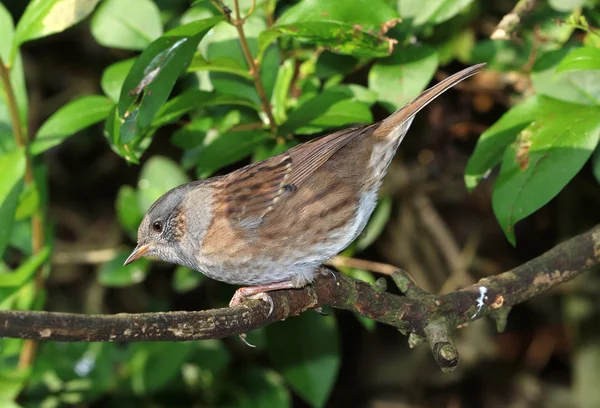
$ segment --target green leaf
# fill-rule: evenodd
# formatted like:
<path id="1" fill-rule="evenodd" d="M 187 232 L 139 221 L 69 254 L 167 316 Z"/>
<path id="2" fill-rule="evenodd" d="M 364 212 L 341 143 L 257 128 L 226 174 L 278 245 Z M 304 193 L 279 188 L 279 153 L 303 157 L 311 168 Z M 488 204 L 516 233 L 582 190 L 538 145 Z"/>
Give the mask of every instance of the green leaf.
<path id="1" fill-rule="evenodd" d="M 271 100 L 272 109 L 275 122 L 279 125 L 287 120 L 286 109 L 286 104 L 290 87 L 293 79 L 295 68 L 295 63 L 294 59 L 286 59 L 279 69 L 274 87 L 274 91 Z"/>
<path id="2" fill-rule="evenodd" d="M 548 3 L 553 9 L 562 12 L 569 12 L 574 10 L 585 5 L 590 2 L 587 0 L 549 0 Z"/>
<path id="3" fill-rule="evenodd" d="M 145 278 L 149 270 L 150 262 L 147 258 L 142 258 L 126 266 L 123 265 L 130 253 L 131 252 L 123 252 L 116 255 L 114 259 L 105 263 L 99 268 L 98 277 L 99 284 L 109 287 L 125 287 L 142 282 Z"/>
<path id="4" fill-rule="evenodd" d="M 115 102 L 118 102 L 122 87 L 126 77 L 134 63 L 136 59 L 132 58 L 125 60 L 119 61 L 111 65 L 104 70 L 101 80 L 101 85 L 103 92 Z"/>
<path id="5" fill-rule="evenodd" d="M 3 255 L 11 235 L 11 231 L 20 193 L 23 185 L 23 177 L 25 173 L 25 155 L 23 149 L 19 149 L 13 152 L 0 155 L 0 225 L 3 225 L 0 229 L 0 260 Z"/>
<path id="6" fill-rule="evenodd" d="M 208 177 L 220 168 L 236 162 L 249 155 L 259 146 L 272 137 L 269 133 L 261 130 L 255 130 L 253 131 L 240 131 L 232 132 L 205 138 L 203 144 L 198 150 L 195 157 L 197 165 L 197 173 L 200 178 L 204 178 Z"/>
<path id="7" fill-rule="evenodd" d="M 391 57 L 381 60 L 372 67 L 369 73 L 369 88 L 378 94 L 379 100 L 386 109 L 391 112 L 404 106 L 425 89 L 435 74 L 438 64 L 438 57 L 434 48 L 426 45 L 410 46 L 403 49 L 397 48 Z"/>
<path id="8" fill-rule="evenodd" d="M 267 345 L 267 351 L 275 366 L 294 390 L 306 401 L 314 407 L 321 407 L 325 405 L 335 382 L 340 364 L 339 334 L 335 320 L 333 316 L 320 316 L 315 313 L 304 313 L 298 316 L 266 327 Z"/>
<path id="9" fill-rule="evenodd" d="M 398 6 L 399 12 L 404 19 L 413 19 L 413 25 L 422 25 L 426 23 L 435 24 L 439 24 L 450 19 L 462 11 L 471 4 L 474 0 L 423 0 L 419 1 L 409 0 L 398 0 Z"/>
<path id="10" fill-rule="evenodd" d="M 568 71 L 557 72 L 557 67 L 569 51 L 566 47 L 559 50 L 546 53 L 537 61 L 533 68 L 531 75 L 531 79 L 537 93 L 545 95 L 568 102 L 590 105 L 600 105 L 600 70 Z"/>
<path id="11" fill-rule="evenodd" d="M 100 6 L 91 21 L 91 32 L 98 43 L 107 47 L 137 50 L 142 50 L 163 33 L 159 9 L 152 0 L 105 0 Z"/>
<path id="12" fill-rule="evenodd" d="M 274 407 L 283 408 L 292 406 L 292 399 L 290 393 L 286 387 L 283 378 L 278 374 L 270 370 L 251 366 L 236 370 L 232 377 L 233 383 L 229 386 L 236 389 L 236 393 L 228 393 L 227 397 L 227 401 L 223 406 L 229 408 L 267 408 Z"/>
<path id="13" fill-rule="evenodd" d="M 175 271 L 172 282 L 173 289 L 178 293 L 185 293 L 190 291 L 194 289 L 200 285 L 206 278 L 206 276 L 199 272 L 182 266 L 178 266 Z"/>
<path id="14" fill-rule="evenodd" d="M 87 17 L 93 10 L 96 6 L 99 0 L 33 0 L 28 5 L 23 15 L 19 21 L 15 33 L 15 43 L 17 47 L 24 42 L 43 37 L 56 33 L 61 32 Z"/>
<path id="15" fill-rule="evenodd" d="M 161 156 L 154 156 L 146 162 L 142 168 L 138 184 L 139 193 L 138 194 L 138 207 L 141 213 L 145 213 L 156 200 L 169 190 L 182 184 L 189 182 L 189 178 L 180 167 L 179 165 L 168 158 Z"/>
<path id="16" fill-rule="evenodd" d="M 555 100 L 548 102 L 552 110 L 538 115 L 536 119 L 519 134 L 516 141 L 507 148 L 504 154 L 501 171 L 493 190 L 493 204 L 494 212 L 509 241 L 515 245 L 514 224 L 531 214 L 551 200 L 579 171 L 590 157 L 597 145 L 600 135 L 600 108 L 567 103 Z"/>
<path id="17" fill-rule="evenodd" d="M 554 100 L 546 97 L 535 95 L 523 101 L 506 112 L 501 118 L 485 131 L 480 136 L 475 149 L 468 162 L 465 172 L 465 184 L 469 190 L 474 189 L 483 178 L 487 177 L 494 167 L 501 162 L 504 151 L 515 139 L 518 133 L 526 127 L 540 115 L 546 115 L 553 111 L 555 107 Z"/>
<path id="18" fill-rule="evenodd" d="M 125 121 L 122 126 L 120 138 L 123 143 L 128 143 L 133 140 L 132 133 L 136 136 L 144 133 L 152 122 L 156 114 L 167 99 L 178 77 L 185 72 L 202 37 L 217 23 L 223 19 L 219 17 L 213 17 L 174 28 L 148 46 L 136 60 L 127 76 L 123 85 L 118 105 L 119 117 Z M 134 131 L 128 128 L 134 126 Z M 139 104 L 135 103 L 139 99 Z"/>
<path id="19" fill-rule="evenodd" d="M 0 3 L 0 38 L 2 38 L 2 41 L 0 41 L 0 56 L 5 64 L 10 61 L 10 59 L 13 47 L 14 29 L 14 23 L 12 17 L 10 13 L 2 3 Z"/>
<path id="20" fill-rule="evenodd" d="M 50 247 L 44 247 L 43 249 L 31 257 L 16 269 L 12 272 L 0 274 L 0 287 L 15 287 L 20 288 L 34 276 L 36 271 L 41 267 L 48 258 L 50 254 Z"/>
<path id="21" fill-rule="evenodd" d="M 176 377 L 181 375 L 182 366 L 194 352 L 194 348 L 195 342 L 157 342 L 153 343 L 137 343 L 132 347 L 134 354 L 130 359 L 132 388 L 137 395 L 144 395 L 154 393 L 168 386 Z"/>
<path id="22" fill-rule="evenodd" d="M 281 128 L 282 134 L 290 133 L 293 134 L 309 134 L 318 132 L 328 128 L 345 126 L 350 124 L 365 123 L 372 123 L 372 115 L 368 106 L 362 103 L 348 98 L 348 93 L 344 91 L 334 91 L 327 89 L 325 91 L 307 100 L 288 114 L 288 119 Z"/>
<path id="23" fill-rule="evenodd" d="M 252 161 L 255 162 L 265 160 L 276 155 L 284 152 L 298 145 L 298 141 L 294 139 L 292 140 L 284 140 L 280 138 L 276 140 L 270 141 L 258 147 L 254 152 L 252 157 Z"/>
<path id="24" fill-rule="evenodd" d="M 395 24 L 399 18 L 398 13 L 383 0 L 358 0 L 341 2 L 337 0 L 303 0 L 286 10 L 279 19 L 274 27 L 261 33 L 259 37 L 259 61 L 266 47 L 281 35 L 285 35 L 326 47 L 337 53 L 361 56 L 385 56 L 389 55 L 395 42 L 384 35 L 386 30 Z"/>
<path id="25" fill-rule="evenodd" d="M 337 92 L 346 94 L 351 100 L 355 101 L 360 102 L 368 106 L 372 106 L 376 102 L 378 97 L 376 92 L 372 91 L 365 87 L 359 85 L 353 84 L 343 84 L 341 85 L 337 85 L 329 86 L 325 89 L 332 92 Z"/>
<path id="26" fill-rule="evenodd" d="M 198 90 L 189 90 L 173 98 L 163 105 L 157 113 L 156 118 L 152 123 L 152 127 L 159 127 L 176 121 L 188 112 L 202 107 L 224 105 L 231 105 L 246 106 L 257 110 L 260 108 L 247 100 L 227 95 L 219 95 L 215 93 Z"/>
<path id="27" fill-rule="evenodd" d="M 19 203 L 15 215 L 15 220 L 18 221 L 29 218 L 37 211 L 40 205 L 40 195 L 38 190 L 35 184 L 29 184 L 24 186 L 19 198 Z"/>
<path id="28" fill-rule="evenodd" d="M 139 209 L 137 192 L 130 186 L 124 185 L 119 190 L 116 202 L 116 209 L 117 217 L 123 229 L 129 233 L 132 237 L 136 237 L 137 229 L 143 218 L 143 214 Z"/>
<path id="29" fill-rule="evenodd" d="M 193 58 L 188 69 L 188 72 L 208 71 L 213 72 L 220 72 L 234 74 L 242 77 L 248 80 L 252 80 L 252 77 L 244 66 L 240 65 L 236 60 L 226 57 L 220 57 L 210 60 L 206 60 L 200 53 L 196 53 Z"/>
<path id="30" fill-rule="evenodd" d="M 114 104 L 110 99 L 104 96 L 94 95 L 85 96 L 70 102 L 61 108 L 42 124 L 31 147 L 32 154 L 37 155 L 61 143 L 67 138 L 84 129 L 106 118 Z"/>
<path id="31" fill-rule="evenodd" d="M 30 375 L 30 369 L 16 370 L 9 369 L 6 365 L 0 372 L 0 405 L 4 408 L 20 407 L 19 405 L 13 402 L 19 395 Z"/>
<path id="32" fill-rule="evenodd" d="M 362 251 L 371 245 L 382 233 L 390 217 L 392 209 L 392 199 L 389 197 L 379 199 L 379 202 L 365 229 L 356 242 L 356 248 L 358 251 Z"/>
<path id="33" fill-rule="evenodd" d="M 333 52 L 355 56 L 374 57 L 382 57 L 390 55 L 396 41 L 379 33 L 367 31 L 347 23 L 331 21 L 308 21 L 304 22 L 296 22 L 292 24 L 280 24 L 261 33 L 258 38 L 259 46 L 259 59 L 262 59 L 263 54 L 270 44 L 282 35 L 298 39 L 305 42 L 328 48 Z"/>
<path id="34" fill-rule="evenodd" d="M 562 60 L 556 69 L 557 73 L 568 71 L 577 71 L 600 70 L 600 49 L 588 47 L 580 47 L 573 50 Z"/>

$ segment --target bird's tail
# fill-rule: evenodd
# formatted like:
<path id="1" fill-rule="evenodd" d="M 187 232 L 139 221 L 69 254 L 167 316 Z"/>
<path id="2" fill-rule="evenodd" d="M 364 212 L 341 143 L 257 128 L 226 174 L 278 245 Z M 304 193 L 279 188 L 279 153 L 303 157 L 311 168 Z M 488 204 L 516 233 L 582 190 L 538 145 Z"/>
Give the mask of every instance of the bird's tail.
<path id="1" fill-rule="evenodd" d="M 419 111 L 444 92 L 460 82 L 477 73 L 487 64 L 481 63 L 464 69 L 443 80 L 437 84 L 423 92 L 405 106 L 399 109 L 382 121 L 378 128 L 374 131 L 373 135 L 378 138 L 384 139 L 400 137 L 400 140 L 407 131 L 413 118 Z"/>

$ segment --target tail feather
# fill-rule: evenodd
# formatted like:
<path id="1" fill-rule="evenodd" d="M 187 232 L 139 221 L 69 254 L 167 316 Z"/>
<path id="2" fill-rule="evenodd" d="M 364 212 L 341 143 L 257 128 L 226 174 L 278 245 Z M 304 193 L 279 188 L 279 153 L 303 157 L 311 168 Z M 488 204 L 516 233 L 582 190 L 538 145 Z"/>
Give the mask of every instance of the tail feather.
<path id="1" fill-rule="evenodd" d="M 454 74 L 423 92 L 405 106 L 399 109 L 381 122 L 379 126 L 374 132 L 374 137 L 386 138 L 396 129 L 410 120 L 422 109 L 441 94 L 460 82 L 479 72 L 486 64 L 482 63 L 464 69 Z M 404 133 L 409 127 L 405 126 Z"/>

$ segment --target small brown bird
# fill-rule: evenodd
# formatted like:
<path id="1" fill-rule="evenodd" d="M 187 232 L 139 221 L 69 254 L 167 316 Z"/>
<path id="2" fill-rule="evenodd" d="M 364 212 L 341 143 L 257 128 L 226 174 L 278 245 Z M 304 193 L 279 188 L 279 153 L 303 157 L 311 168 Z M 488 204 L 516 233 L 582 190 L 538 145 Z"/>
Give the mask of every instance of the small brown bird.
<path id="1" fill-rule="evenodd" d="M 237 290 L 229 305 L 235 305 L 254 294 L 274 305 L 266 292 L 280 289 L 299 288 L 311 283 L 319 266 L 345 248 L 361 233 L 376 205 L 377 193 L 390 162 L 417 113 L 440 94 L 479 71 L 486 64 L 479 64 L 460 71 L 422 93 L 411 102 L 382 121 L 365 126 L 346 129 L 297 146 L 283 153 L 258 163 L 251 164 L 227 175 L 188 183 L 172 189 L 155 202 L 145 216 L 138 230 L 138 245 L 124 263 L 130 263 L 144 256 L 154 256 L 164 261 L 186 266 L 201 272 L 211 278 L 231 284 L 248 286 Z"/>

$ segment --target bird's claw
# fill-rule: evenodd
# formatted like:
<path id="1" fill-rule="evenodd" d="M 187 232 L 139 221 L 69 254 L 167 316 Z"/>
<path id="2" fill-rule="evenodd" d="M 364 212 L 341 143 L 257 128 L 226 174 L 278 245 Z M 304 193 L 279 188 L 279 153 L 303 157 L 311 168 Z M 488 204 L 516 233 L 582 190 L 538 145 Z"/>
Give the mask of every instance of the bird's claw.
<path id="1" fill-rule="evenodd" d="M 267 317 L 271 316 L 274 309 L 274 304 L 273 300 L 269 294 L 262 292 L 253 295 L 247 296 L 249 295 L 244 294 L 242 290 L 237 290 L 231 300 L 228 306 L 232 307 L 240 304 L 247 300 L 252 299 L 259 299 L 269 303 L 270 307 Z"/>
<path id="2" fill-rule="evenodd" d="M 239 338 L 248 346 L 252 348 L 255 348 L 256 346 L 248 342 L 246 333 L 241 333 L 240 335 L 239 333 Z"/>
<path id="3" fill-rule="evenodd" d="M 328 316 L 332 314 L 328 313 L 327 313 L 323 311 L 322 307 L 317 307 L 313 309 L 319 314 L 323 316 Z"/>

